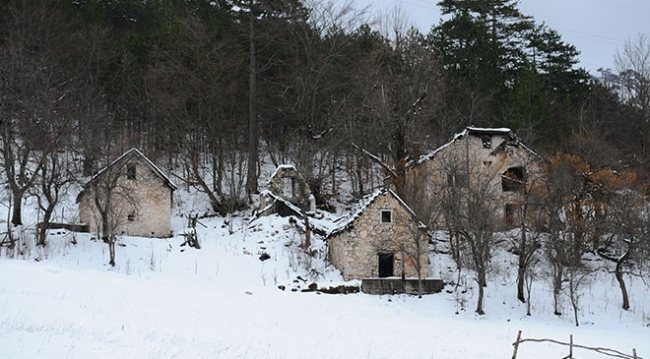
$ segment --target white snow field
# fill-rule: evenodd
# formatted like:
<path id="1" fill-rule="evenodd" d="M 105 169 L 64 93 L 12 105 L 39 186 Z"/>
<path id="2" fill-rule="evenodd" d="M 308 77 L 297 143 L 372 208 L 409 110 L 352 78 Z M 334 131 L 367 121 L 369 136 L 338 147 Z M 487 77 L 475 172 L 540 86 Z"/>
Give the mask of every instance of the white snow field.
<path id="1" fill-rule="evenodd" d="M 444 292 L 419 298 L 406 295 L 329 294 L 301 291 L 314 281 L 321 287 L 359 284 L 355 282 L 344 283 L 336 270 L 326 264 L 324 243 L 315 238 L 310 255 L 299 247 L 304 235 L 297 228 L 287 228 L 288 218 L 273 216 L 250 221 L 245 218 L 206 218 L 197 230 L 202 249 L 187 248 L 179 235 L 169 239 L 123 237 L 117 249 L 116 267 L 108 266 L 108 246 L 90 235 L 52 229 L 45 249 L 32 245 L 28 229 L 20 253 L 3 248 L 0 254 L 0 358 L 511 358 L 519 329 L 524 337 L 568 342 L 571 335 L 575 344 L 613 349 L 631 357 L 634 348 L 639 358 L 650 358 L 650 292 L 640 279 L 627 277 L 632 308 L 628 311 L 620 310 L 620 294 L 613 275 L 602 269 L 593 275 L 580 300 L 580 326 L 576 328 L 568 298 L 563 298 L 563 316 L 553 315 L 550 285 L 540 273 L 532 292 L 532 316 L 526 316 L 526 307 L 516 300 L 516 257 L 505 252 L 495 253 L 485 304 L 486 316 L 475 315 L 475 284 L 468 273 L 457 290 L 449 284 Z M 565 358 L 570 348 L 547 342 L 525 342 L 520 345 L 517 358 Z M 457 273 L 446 254 L 431 254 L 430 276 L 455 281 Z M 610 358 L 596 352 L 573 348 L 574 358 Z M 178 209 L 172 223 L 176 234 L 184 232 L 184 221 Z M 259 258 L 263 251 L 271 256 L 263 262 Z"/>

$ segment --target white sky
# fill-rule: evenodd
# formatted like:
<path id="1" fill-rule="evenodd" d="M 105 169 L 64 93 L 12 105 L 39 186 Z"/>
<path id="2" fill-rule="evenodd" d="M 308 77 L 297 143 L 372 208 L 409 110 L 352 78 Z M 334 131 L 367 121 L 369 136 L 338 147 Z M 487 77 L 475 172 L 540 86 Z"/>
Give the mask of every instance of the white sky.
<path id="1" fill-rule="evenodd" d="M 650 0 L 519 0 L 519 7 L 523 14 L 533 16 L 537 24 L 545 22 L 548 26 L 561 34 L 564 41 L 574 45 L 581 52 L 579 65 L 586 68 L 595 76 L 598 68 L 614 68 L 614 54 L 630 39 L 634 40 L 641 32 L 650 36 Z M 440 13 L 437 4 L 439 0 L 355 0 L 359 7 L 370 4 L 375 13 L 385 13 L 399 6 L 409 21 L 424 33 L 428 33 L 432 25 L 437 24 L 440 20 Z"/>

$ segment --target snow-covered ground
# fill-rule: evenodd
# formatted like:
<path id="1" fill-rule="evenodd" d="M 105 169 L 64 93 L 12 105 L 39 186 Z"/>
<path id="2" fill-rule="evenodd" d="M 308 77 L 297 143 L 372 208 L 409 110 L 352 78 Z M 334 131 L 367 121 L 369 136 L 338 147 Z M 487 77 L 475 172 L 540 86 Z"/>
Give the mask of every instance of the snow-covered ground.
<path id="1" fill-rule="evenodd" d="M 538 278 L 532 293 L 532 316 L 526 316 L 526 306 L 518 302 L 515 295 L 515 257 L 504 252 L 495 255 L 485 305 L 486 316 L 475 315 L 475 285 L 469 277 L 463 281 L 467 286 L 420 298 L 405 295 L 327 294 L 301 291 L 315 281 L 320 288 L 345 284 L 336 270 L 326 264 L 323 243 L 315 239 L 309 254 L 299 246 L 304 236 L 284 218 L 273 216 L 250 221 L 243 217 L 202 219 L 197 233 L 202 246 L 199 250 L 182 245 L 182 236 L 166 239 L 124 237 L 117 249 L 116 267 L 109 267 L 107 244 L 92 239 L 92 235 L 52 230 L 45 249 L 27 244 L 16 258 L 9 258 L 5 248 L 0 255 L 0 358 L 391 358 L 511 358 L 517 333 L 521 329 L 523 338 L 546 338 L 568 343 L 571 334 L 575 344 L 615 349 L 629 355 L 634 347 L 639 357 L 650 359 L 650 293 L 640 280 L 629 278 L 632 310 L 620 310 L 620 293 L 612 275 L 603 270 L 594 276 L 581 298 L 580 327 L 575 327 L 568 299 L 564 298 L 564 316 L 554 316 L 549 282 Z M 570 349 L 557 344 L 528 342 L 521 344 L 517 358 L 564 358 Z M 456 273 L 447 256 L 431 254 L 430 275 L 450 281 L 456 280 Z M 601 354 L 574 348 L 575 358 L 607 358 Z M 185 222 L 177 209 L 173 224 L 176 233 L 183 233 Z M 180 199 L 180 205 L 198 210 L 188 199 Z M 267 253 L 271 258 L 260 261 L 261 253 Z"/>

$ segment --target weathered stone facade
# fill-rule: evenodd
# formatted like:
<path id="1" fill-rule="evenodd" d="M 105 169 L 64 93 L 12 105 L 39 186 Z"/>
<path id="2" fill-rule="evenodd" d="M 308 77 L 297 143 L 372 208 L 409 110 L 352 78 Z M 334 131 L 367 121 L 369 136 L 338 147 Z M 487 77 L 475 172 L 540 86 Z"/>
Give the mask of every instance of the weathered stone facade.
<path id="1" fill-rule="evenodd" d="M 435 201 L 439 194 L 448 186 L 487 186 L 486 199 L 499 202 L 495 206 L 498 218 L 504 218 L 504 223 L 508 222 L 512 205 L 521 199 L 522 186 L 526 186 L 541 177 L 541 157 L 528 148 L 508 129 L 504 128 L 490 129 L 474 128 L 470 127 L 461 133 L 456 135 L 452 141 L 422 157 L 416 162 L 411 163 L 408 168 L 410 180 L 424 185 L 424 193 L 431 201 Z"/>
<path id="2" fill-rule="evenodd" d="M 380 190 L 362 200 L 359 205 L 327 238 L 329 260 L 336 268 L 340 270 L 345 280 L 373 277 L 403 276 L 407 277 L 426 277 L 428 269 L 428 237 L 426 229 L 423 224 L 418 221 L 414 214 L 394 192 L 387 190 Z"/>
<path id="3" fill-rule="evenodd" d="M 171 182 L 161 171 L 138 150 L 132 149 L 97 174 L 85 187 L 78 197 L 80 221 L 88 225 L 90 232 L 101 233 L 101 216 L 95 203 L 95 192 L 104 193 L 105 189 L 111 187 L 111 221 L 115 227 L 114 233 L 126 235 L 163 238 L 171 235 L 170 223 L 172 202 L 172 194 L 176 187 Z M 99 195 L 100 203 L 105 207 L 105 200 Z"/>
<path id="4" fill-rule="evenodd" d="M 276 208 L 271 206 L 276 199 L 273 197 L 278 197 L 304 211 L 310 211 L 310 206 L 311 192 L 307 183 L 293 165 L 280 165 L 270 179 L 266 187 L 269 192 L 271 192 L 272 196 L 262 194 L 260 201 L 260 207 L 263 211 L 262 215 L 266 215 L 277 212 Z"/>

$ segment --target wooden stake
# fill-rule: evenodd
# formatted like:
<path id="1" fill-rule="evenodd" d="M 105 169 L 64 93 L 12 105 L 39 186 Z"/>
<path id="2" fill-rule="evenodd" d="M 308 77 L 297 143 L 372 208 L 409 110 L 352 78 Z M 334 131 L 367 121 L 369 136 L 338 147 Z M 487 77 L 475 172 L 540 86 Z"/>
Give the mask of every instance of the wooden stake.
<path id="1" fill-rule="evenodd" d="M 523 331 L 519 330 L 518 333 L 516 341 L 513 344 L 514 348 L 512 358 L 510 359 L 516 359 L 518 348 L 522 332 Z"/>

